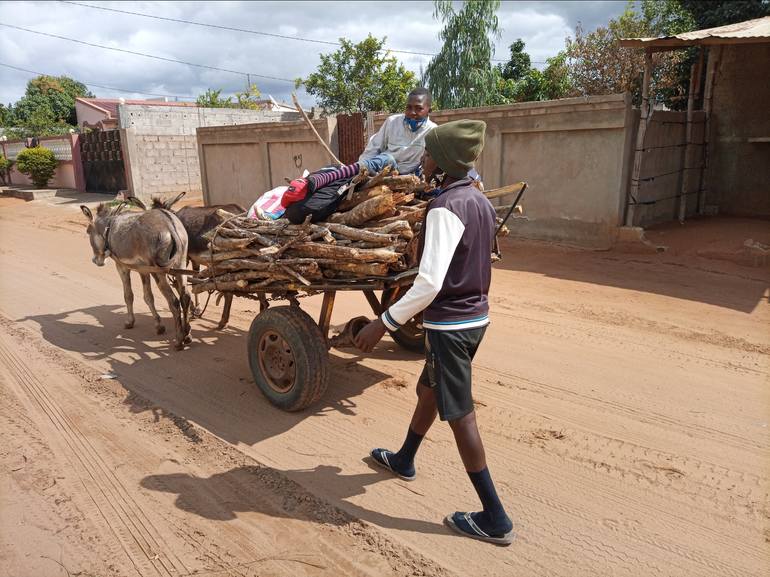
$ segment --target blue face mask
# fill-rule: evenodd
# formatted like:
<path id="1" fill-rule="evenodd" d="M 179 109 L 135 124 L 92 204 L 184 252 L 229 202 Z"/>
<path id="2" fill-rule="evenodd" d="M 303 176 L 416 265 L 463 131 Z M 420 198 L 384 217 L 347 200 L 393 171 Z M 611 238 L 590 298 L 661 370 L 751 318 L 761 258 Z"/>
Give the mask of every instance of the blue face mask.
<path id="1" fill-rule="evenodd" d="M 418 119 L 412 119 L 405 116 L 405 122 L 412 132 L 418 131 L 420 127 L 424 125 L 427 119 L 426 118 Z"/>

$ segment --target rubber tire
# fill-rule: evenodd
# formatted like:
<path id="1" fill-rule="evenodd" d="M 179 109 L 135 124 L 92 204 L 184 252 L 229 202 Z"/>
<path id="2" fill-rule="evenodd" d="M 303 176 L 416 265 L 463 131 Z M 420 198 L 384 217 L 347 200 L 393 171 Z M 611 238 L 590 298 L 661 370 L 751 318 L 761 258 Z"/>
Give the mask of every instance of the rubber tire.
<path id="1" fill-rule="evenodd" d="M 409 351 L 419 353 L 424 353 L 425 347 L 424 339 L 425 335 L 424 330 L 418 331 L 407 326 L 397 331 L 388 331 L 391 336 L 396 343 L 403 348 Z M 395 289 L 385 289 L 382 294 L 381 305 L 383 311 L 396 302 L 405 294 L 408 287 L 403 287 L 395 300 L 391 299 Z M 420 313 L 417 318 L 421 321 L 423 315 Z"/>
<path id="2" fill-rule="evenodd" d="M 309 315 L 296 306 L 281 306 L 270 308 L 258 314 L 251 323 L 248 336 L 248 352 L 249 364 L 256 384 L 271 403 L 282 410 L 293 412 L 302 410 L 322 397 L 328 387 L 329 375 L 329 360 L 324 338 L 319 327 Z M 295 365 L 295 379 L 293 387 L 285 392 L 277 391 L 269 385 L 260 368 L 258 346 L 262 335 L 268 330 L 277 332 L 291 348 Z"/>

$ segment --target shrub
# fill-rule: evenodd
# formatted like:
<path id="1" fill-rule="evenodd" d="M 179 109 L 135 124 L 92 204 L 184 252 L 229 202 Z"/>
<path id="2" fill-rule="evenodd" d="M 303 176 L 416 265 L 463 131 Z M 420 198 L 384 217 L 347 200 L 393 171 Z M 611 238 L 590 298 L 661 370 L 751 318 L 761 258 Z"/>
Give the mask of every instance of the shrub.
<path id="1" fill-rule="evenodd" d="M 5 185 L 10 183 L 9 176 L 11 169 L 14 165 L 14 161 L 8 159 L 0 153 L 0 183 Z"/>
<path id="2" fill-rule="evenodd" d="M 33 148 L 27 148 L 19 153 L 16 162 L 18 171 L 29 176 L 37 188 L 44 188 L 54 175 L 57 165 L 57 161 L 53 152 L 47 148 L 38 146 Z"/>

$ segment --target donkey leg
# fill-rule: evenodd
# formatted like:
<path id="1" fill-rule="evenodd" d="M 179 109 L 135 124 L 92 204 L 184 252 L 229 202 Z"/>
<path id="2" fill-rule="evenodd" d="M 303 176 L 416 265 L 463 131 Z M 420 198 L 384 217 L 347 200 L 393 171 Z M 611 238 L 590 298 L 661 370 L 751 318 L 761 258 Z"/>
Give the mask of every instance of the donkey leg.
<path id="1" fill-rule="evenodd" d="M 194 301 L 194 307 L 189 318 L 193 319 L 202 317 L 202 311 L 199 305 L 199 297 L 196 292 L 193 297 Z M 190 260 L 191 267 L 196 273 L 200 271 L 200 264 Z"/>
<path id="2" fill-rule="evenodd" d="M 126 329 L 132 329 L 135 323 L 135 318 L 133 308 L 133 299 L 134 297 L 131 285 L 130 274 L 130 270 L 127 268 L 116 263 L 116 268 L 120 276 L 123 285 L 124 299 L 127 308 L 128 316 L 128 320 L 123 324 Z"/>
<path id="3" fill-rule="evenodd" d="M 183 343 L 188 345 L 192 340 L 190 335 L 191 329 L 190 322 L 189 322 L 192 305 L 192 301 L 189 295 L 186 291 L 184 280 L 182 276 L 177 276 L 172 280 L 177 291 L 181 305 L 181 311 L 183 328 L 185 335 Z"/>
<path id="4" fill-rule="evenodd" d="M 224 302 L 222 314 L 220 321 L 216 329 L 222 330 L 228 325 L 229 319 L 233 297 L 233 294 L 229 292 L 224 292 Z"/>
<path id="5" fill-rule="evenodd" d="M 153 273 L 153 276 L 159 289 L 166 300 L 175 322 L 175 348 L 181 351 L 184 347 L 184 341 L 185 335 L 182 324 L 180 308 L 180 302 L 176 297 L 164 274 Z"/>
<path id="6" fill-rule="evenodd" d="M 155 307 L 154 298 L 152 291 L 151 282 L 149 274 L 140 274 L 143 287 L 143 292 L 144 300 L 150 310 L 155 322 L 156 334 L 160 335 L 165 332 L 165 328 Z"/>

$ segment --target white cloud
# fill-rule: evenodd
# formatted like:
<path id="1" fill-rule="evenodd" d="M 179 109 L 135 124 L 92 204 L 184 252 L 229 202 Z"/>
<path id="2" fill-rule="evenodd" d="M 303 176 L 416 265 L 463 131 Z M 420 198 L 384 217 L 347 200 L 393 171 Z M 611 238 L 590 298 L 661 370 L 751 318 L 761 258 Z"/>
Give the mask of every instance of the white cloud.
<path id="1" fill-rule="evenodd" d="M 223 68 L 289 79 L 308 75 L 318 66 L 319 54 L 334 50 L 334 46 L 214 29 L 123 14 L 55 2 L 0 2 L 0 22 L 109 46 Z M 435 53 L 441 47 L 437 36 L 441 25 L 433 19 L 433 2 L 101 2 L 82 0 L 98 6 L 308 38 L 335 42 L 342 36 L 358 42 L 369 34 L 388 37 L 387 47 L 404 50 Z M 101 97 L 144 97 L 136 91 L 194 97 L 209 87 L 220 88 L 227 94 L 243 88 L 247 82 L 243 76 L 116 52 L 0 27 L 0 62 L 53 75 L 65 74 L 81 81 L 129 90 L 128 94 L 95 87 L 90 90 Z M 623 12 L 625 1 L 611 2 L 503 2 L 498 13 L 503 32 L 496 44 L 496 58 L 506 59 L 509 44 L 521 36 L 533 61 L 543 61 L 563 48 L 565 37 L 572 33 L 579 19 L 588 30 Z M 34 75 L 0 67 L 0 103 L 14 102 L 23 95 L 27 81 Z M 284 100 L 290 98 L 292 83 L 255 77 L 251 78 L 263 92 Z M 415 72 L 429 63 L 430 57 L 395 53 L 405 66 Z M 303 103 L 311 104 L 313 99 L 304 94 Z"/>

